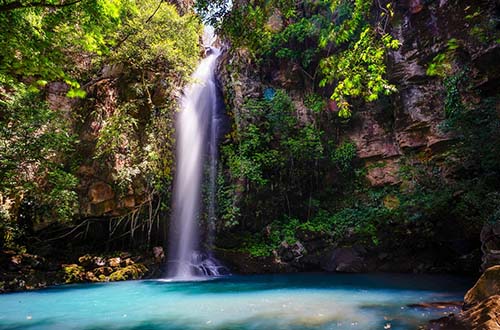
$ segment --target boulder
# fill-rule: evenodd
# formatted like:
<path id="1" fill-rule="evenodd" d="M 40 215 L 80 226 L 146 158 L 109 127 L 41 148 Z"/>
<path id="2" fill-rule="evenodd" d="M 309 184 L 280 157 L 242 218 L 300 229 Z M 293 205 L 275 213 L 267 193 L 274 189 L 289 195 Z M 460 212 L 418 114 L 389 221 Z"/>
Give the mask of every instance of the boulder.
<path id="1" fill-rule="evenodd" d="M 94 259 L 95 258 L 88 254 L 80 257 L 78 259 L 79 264 L 85 268 L 86 269 L 91 269 L 95 268 Z"/>
<path id="2" fill-rule="evenodd" d="M 83 267 L 76 264 L 63 264 L 62 266 L 64 274 L 64 279 L 66 283 L 75 283 L 84 282 L 86 278 L 86 273 L 84 268 Z"/>
<path id="3" fill-rule="evenodd" d="M 464 323 L 467 325 L 467 329 L 494 330 L 500 330 L 500 295 L 495 295 L 486 299 L 464 312 L 463 317 Z"/>
<path id="4" fill-rule="evenodd" d="M 110 275 L 113 271 L 113 268 L 105 266 L 97 268 L 92 272 L 96 275 L 94 276 L 100 277 L 101 275 L 106 276 Z"/>
<path id="5" fill-rule="evenodd" d="M 125 258 L 127 259 L 122 259 L 120 264 L 122 267 L 126 267 L 134 264 L 136 263 L 130 258 Z"/>
<path id="6" fill-rule="evenodd" d="M 153 253 L 154 259 L 156 263 L 161 263 L 164 261 L 165 257 L 164 251 L 163 247 L 159 246 L 155 246 L 157 247 L 153 247 Z"/>
<path id="7" fill-rule="evenodd" d="M 96 277 L 94 273 L 90 271 L 89 271 L 87 272 L 86 273 L 86 277 L 87 281 L 94 282 L 98 282 L 101 280 L 97 277 Z"/>
<path id="8" fill-rule="evenodd" d="M 481 231 L 481 239 L 483 256 L 482 259 L 482 269 L 484 270 L 492 266 L 496 265 L 500 265 L 500 221 L 495 221 L 497 222 L 486 224 Z"/>
<path id="9" fill-rule="evenodd" d="M 278 252 L 278 256 L 280 260 L 280 261 L 287 262 L 296 261 L 301 258 L 304 254 L 305 253 L 305 249 L 303 245 L 298 241 L 293 244 L 289 244 L 285 241 L 283 241 L 280 245 L 277 252 Z"/>
<path id="10" fill-rule="evenodd" d="M 488 268 L 475 284 L 474 287 L 467 292 L 464 299 L 464 308 L 467 309 L 487 299 L 492 296 L 496 295 L 500 295 L 500 265 L 499 265 Z"/>
<path id="11" fill-rule="evenodd" d="M 355 247 L 339 247 L 341 248 L 336 248 L 331 252 L 330 256 L 323 261 L 321 266 L 323 270 L 334 272 L 347 272 L 351 273 L 358 272 L 363 272 L 368 270 L 368 268 L 364 258 L 362 254 L 362 249 Z"/>
<path id="12" fill-rule="evenodd" d="M 107 262 L 110 267 L 120 267 L 121 259 L 120 257 L 114 257 L 116 258 L 112 258 L 108 259 L 108 262 Z"/>

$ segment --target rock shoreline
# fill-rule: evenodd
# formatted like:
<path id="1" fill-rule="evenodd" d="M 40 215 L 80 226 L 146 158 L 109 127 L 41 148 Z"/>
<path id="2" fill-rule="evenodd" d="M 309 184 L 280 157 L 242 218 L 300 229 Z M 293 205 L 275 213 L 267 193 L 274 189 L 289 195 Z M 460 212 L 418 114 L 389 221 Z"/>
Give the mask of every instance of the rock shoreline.
<path id="1" fill-rule="evenodd" d="M 104 254 L 87 254 L 66 260 L 40 256 L 35 254 L 21 253 L 10 250 L 0 251 L 0 293 L 39 289 L 55 285 L 75 283 L 109 282 L 113 281 L 134 280 L 160 277 L 165 255 L 162 248 L 156 247 L 151 251 L 138 253 L 122 251 Z"/>

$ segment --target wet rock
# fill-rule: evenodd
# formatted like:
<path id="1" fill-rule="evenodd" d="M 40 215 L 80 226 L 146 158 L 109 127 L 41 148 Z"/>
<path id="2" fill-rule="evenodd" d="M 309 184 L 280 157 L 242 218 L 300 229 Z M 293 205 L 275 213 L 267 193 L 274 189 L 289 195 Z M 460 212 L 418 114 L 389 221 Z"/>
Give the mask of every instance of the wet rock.
<path id="1" fill-rule="evenodd" d="M 86 280 L 92 282 L 99 282 L 100 280 L 93 272 L 89 271 L 87 272 L 86 273 Z"/>
<path id="2" fill-rule="evenodd" d="M 500 295 L 500 265 L 488 268 L 479 279 L 476 283 L 473 288 L 469 290 L 465 296 L 464 301 L 464 308 L 469 308 L 476 304 L 477 304 L 490 297 L 496 295 Z"/>
<path id="3" fill-rule="evenodd" d="M 463 322 L 468 326 L 467 329 L 490 330 L 500 330 L 500 295 L 494 295 L 482 301 L 470 309 L 463 313 Z"/>
<path id="4" fill-rule="evenodd" d="M 78 261 L 80 265 L 87 269 L 91 269 L 94 268 L 94 257 L 91 256 L 87 254 L 78 258 Z"/>
<path id="5" fill-rule="evenodd" d="M 341 248 L 336 248 L 331 252 L 330 256 L 325 259 L 321 266 L 324 270 L 332 272 L 364 272 L 368 270 L 368 268 L 362 253 L 364 248 L 354 247 L 339 247 Z"/>
<path id="6" fill-rule="evenodd" d="M 134 264 L 136 263 L 130 258 L 125 258 L 127 259 L 122 259 L 120 263 L 121 268 L 122 267 L 126 267 Z"/>
<path id="7" fill-rule="evenodd" d="M 85 268 L 85 269 L 90 270 L 95 268 L 104 266 L 106 264 L 106 260 L 103 258 L 99 256 L 93 256 L 88 254 L 78 258 L 78 260 L 79 264 Z"/>
<path id="8" fill-rule="evenodd" d="M 165 255 L 163 247 L 159 246 L 155 247 L 153 247 L 153 253 L 154 259 L 156 263 L 161 263 L 164 261 L 165 257 Z"/>
<path id="9" fill-rule="evenodd" d="M 106 262 L 107 261 L 103 258 L 98 256 L 99 257 L 94 257 L 93 260 L 95 265 L 99 267 L 105 266 Z"/>
<path id="10" fill-rule="evenodd" d="M 121 259 L 120 257 L 114 257 L 116 258 L 112 258 L 108 259 L 107 264 L 111 267 L 120 267 Z"/>
<path id="11" fill-rule="evenodd" d="M 457 308 L 461 308 L 463 304 L 463 302 L 459 301 L 453 301 L 451 302 L 428 302 L 413 304 L 407 305 L 407 307 L 412 308 L 435 309 L 444 309 Z"/>
<path id="12" fill-rule="evenodd" d="M 483 252 L 482 262 L 483 262 L 481 266 L 483 270 L 495 265 L 500 265 L 500 221 L 497 222 L 486 224 L 483 228 L 481 232 L 482 254 Z"/>
<path id="13" fill-rule="evenodd" d="M 305 250 L 304 246 L 298 241 L 293 244 L 289 244 L 285 241 L 283 241 L 280 245 L 277 252 L 278 252 L 278 256 L 282 262 L 286 262 L 297 261 L 302 257 L 304 256 Z"/>
<path id="14" fill-rule="evenodd" d="M 450 315 L 434 320 L 430 321 L 428 326 L 425 327 L 426 330 L 470 330 L 470 327 L 467 327 L 464 322 L 460 319 L 454 314 L 450 314 Z"/>
<path id="15" fill-rule="evenodd" d="M 93 270 L 93 273 L 98 277 L 102 276 L 100 275 L 108 276 L 113 272 L 113 268 L 105 266 L 101 267 L 100 267 Z"/>
<path id="16" fill-rule="evenodd" d="M 42 269 L 46 268 L 46 262 L 45 258 L 32 254 L 24 253 L 22 254 L 17 254 L 11 255 L 7 266 L 8 270 L 13 271 L 18 271 L 24 269 Z"/>
<path id="17" fill-rule="evenodd" d="M 10 261 L 8 265 L 8 269 L 11 271 L 16 271 L 21 269 L 22 267 L 22 256 L 20 255 L 15 255 L 10 258 Z"/>

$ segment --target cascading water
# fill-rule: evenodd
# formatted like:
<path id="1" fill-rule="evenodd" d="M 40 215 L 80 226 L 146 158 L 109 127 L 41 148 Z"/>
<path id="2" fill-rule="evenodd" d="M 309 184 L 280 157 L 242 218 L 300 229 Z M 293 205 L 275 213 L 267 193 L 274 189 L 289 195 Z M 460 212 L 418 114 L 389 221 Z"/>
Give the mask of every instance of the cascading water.
<path id="1" fill-rule="evenodd" d="M 227 273 L 226 269 L 218 263 L 209 251 L 200 251 L 198 224 L 201 210 L 203 176 L 206 160 L 208 160 L 208 198 L 207 245 L 211 246 L 213 242 L 215 214 L 215 199 L 219 132 L 221 123 L 215 72 L 218 57 L 220 53 L 219 49 L 211 46 L 214 40 L 213 36 L 205 34 L 204 39 L 207 51 L 207 57 L 201 61 L 193 76 L 193 82 L 184 91 L 184 95 L 181 101 L 181 111 L 176 121 L 177 137 L 177 167 L 174 185 L 173 202 L 173 215 L 170 226 L 169 252 L 167 274 L 169 278 L 176 280 L 192 280 L 200 277 L 219 276 Z"/>

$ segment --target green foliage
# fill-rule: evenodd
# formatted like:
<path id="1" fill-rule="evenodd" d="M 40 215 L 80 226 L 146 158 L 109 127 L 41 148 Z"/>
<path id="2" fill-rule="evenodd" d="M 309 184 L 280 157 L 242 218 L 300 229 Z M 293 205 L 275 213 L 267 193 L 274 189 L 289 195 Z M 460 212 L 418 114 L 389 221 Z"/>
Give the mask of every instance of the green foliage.
<path id="1" fill-rule="evenodd" d="M 463 70 L 458 73 L 452 76 L 444 78 L 444 84 L 446 96 L 445 97 L 445 112 L 448 118 L 453 117 L 464 110 L 464 106 L 461 99 L 460 86 L 464 81 L 467 71 L 468 70 Z"/>
<path id="2" fill-rule="evenodd" d="M 199 37 L 203 29 L 198 18 L 191 14 L 180 15 L 174 5 L 149 0 L 136 3 L 134 13 L 126 17 L 123 22 L 124 28 L 117 31 L 120 36 L 120 43 L 113 48 L 105 59 L 106 63 L 120 67 L 130 76 L 127 87 L 121 86 L 125 91 L 119 98 L 113 112 L 98 110 L 94 114 L 102 126 L 97 141 L 95 157 L 102 161 L 114 162 L 117 157 L 125 163 L 113 175 L 115 187 L 121 192 L 126 193 L 135 182 L 142 179 L 153 193 L 161 192 L 167 195 L 172 181 L 174 136 L 173 118 L 177 107 L 177 95 L 180 87 L 186 84 L 199 58 Z M 157 86 L 161 86 L 162 100 L 153 100 L 153 96 L 159 90 Z M 179 32 L 184 37 L 179 39 Z"/>
<path id="3" fill-rule="evenodd" d="M 328 142 L 325 135 L 333 136 L 328 115 L 321 111 L 328 108 L 311 86 L 312 82 L 330 90 L 341 117 L 349 117 L 356 100 L 370 102 L 394 92 L 395 88 L 386 77 L 387 53 L 399 48 L 399 41 L 387 34 L 393 16 L 392 1 L 386 6 L 367 0 L 330 0 L 328 10 L 323 4 L 303 2 L 299 5 L 287 4 L 279 9 L 282 21 L 271 29 L 267 25 L 278 6 L 277 1 L 252 2 L 252 10 L 258 7 L 259 16 L 248 25 L 244 17 L 238 22 L 227 21 L 226 30 L 235 47 L 244 47 L 259 58 L 264 77 L 272 76 L 274 68 L 286 65 L 300 68 L 305 80 L 295 79 L 298 90 L 305 86 L 305 106 L 311 109 L 316 120 L 316 125 L 300 124 L 292 119 L 288 122 L 288 113 L 293 113 L 285 103 L 277 107 L 285 111 L 273 112 L 272 104 L 257 99 L 247 100 L 242 118 L 236 118 L 237 135 L 233 132 L 232 138 L 243 148 L 226 150 L 222 153 L 231 157 L 230 175 L 237 174 L 236 185 L 231 187 L 238 197 L 231 203 L 238 206 L 239 229 L 250 232 L 238 247 L 255 256 L 272 256 L 282 242 L 294 243 L 306 231 L 325 234 L 337 243 L 349 245 L 355 243 L 382 245 L 387 250 L 410 240 L 418 248 L 428 248 L 443 243 L 443 238 L 476 240 L 483 223 L 498 218 L 500 177 L 499 124 L 496 97 L 477 104 L 487 91 L 476 92 L 468 90 L 467 76 L 475 72 L 455 72 L 463 41 L 475 45 L 493 37 L 483 25 L 473 27 L 464 40 L 451 38 L 428 64 L 427 74 L 443 80 L 446 123 L 442 128 L 449 130 L 457 143 L 444 155 L 433 149 L 432 157 L 425 151 L 400 160 L 402 184 L 384 188 L 369 187 L 366 183 L 366 175 L 373 167 L 355 168 L 356 146 L 348 141 L 339 145 L 337 141 Z M 480 12 L 472 5 L 466 7 L 468 22 L 479 24 Z M 389 162 L 378 162 L 372 166 L 383 167 Z M 321 182 L 321 191 L 316 190 L 315 182 Z M 245 170 L 238 172 L 236 164 Z M 307 167 L 311 176 L 304 174 Z M 293 13 L 287 18 L 285 12 Z"/>
<path id="4" fill-rule="evenodd" d="M 168 3 L 161 3 L 152 17 L 152 8 L 158 7 L 158 1 L 150 0 L 137 2 L 134 9 L 134 14 L 127 17 L 123 20 L 124 28 L 120 32 L 122 42 L 114 48 L 111 54 L 111 61 L 125 63 L 135 69 L 157 71 L 162 69 L 175 68 L 176 73 L 185 79 L 190 75 L 199 58 L 199 52 L 198 39 L 201 34 L 202 26 L 198 18 L 191 14 L 180 15 L 175 6 Z"/>
<path id="5" fill-rule="evenodd" d="M 403 181 L 400 187 L 376 188 L 355 184 L 345 186 L 343 191 L 330 192 L 324 197 L 309 203 L 311 211 L 307 216 L 279 216 L 264 230 L 245 239 L 241 249 L 255 256 L 271 256 L 279 247 L 282 242 L 293 243 L 306 232 L 326 234 L 333 241 L 342 244 L 382 245 L 384 249 L 390 249 L 410 239 L 419 248 L 428 248 L 445 237 L 455 237 L 472 240 L 476 239 L 484 223 L 495 220 L 498 216 L 500 177 L 500 129 L 500 122 L 496 108 L 498 97 L 484 99 L 480 104 L 468 104 L 462 101 L 447 121 L 447 129 L 458 135 L 457 144 L 443 157 L 448 160 L 444 164 L 438 159 L 426 159 L 424 155 L 413 155 L 401 159 L 400 177 Z M 348 142 L 337 147 L 333 154 L 339 153 L 338 159 L 348 159 L 355 151 L 354 147 Z M 453 79 L 459 85 L 454 97 L 458 100 L 463 100 L 462 94 L 467 86 L 464 82 L 463 72 L 459 72 Z M 360 180 L 355 176 L 350 180 Z"/>
<path id="6" fill-rule="evenodd" d="M 67 221 L 73 219 L 77 208 L 77 196 L 74 190 L 78 183 L 72 168 L 75 145 L 81 150 L 72 132 L 80 133 L 87 120 L 100 124 L 92 129 L 97 134 L 95 157 L 106 171 L 116 163 L 116 171 L 112 173 L 115 183 L 115 191 L 128 193 L 133 186 L 147 187 L 148 192 L 163 192 L 167 199 L 172 178 L 174 137 L 173 118 L 177 105 L 177 92 L 187 82 L 199 57 L 200 20 L 191 13 L 179 14 L 174 5 L 156 0 L 137 1 L 129 0 L 94 0 L 69 3 L 49 0 L 34 7 L 30 1 L 0 3 L 0 47 L 5 50 L 0 56 L 0 233 L 9 242 L 20 236 L 35 223 L 43 221 Z M 44 90 L 53 81 L 64 82 L 68 88 L 67 97 L 85 99 L 73 103 L 71 110 L 64 113 L 58 109 L 49 109 Z M 95 76 L 103 67 L 121 75 L 119 83 L 94 84 L 103 77 Z M 113 96 L 101 104 L 97 90 L 112 89 Z M 19 9 L 6 8 L 12 3 L 20 4 Z M 89 141 L 85 139 L 83 148 L 87 153 Z M 83 159 L 84 163 L 95 163 L 93 159 Z M 84 91 L 84 85 L 93 87 Z"/>
<path id="7" fill-rule="evenodd" d="M 445 77 L 451 73 L 452 69 L 451 63 L 455 55 L 456 50 L 460 47 L 457 39 L 452 38 L 448 41 L 446 50 L 443 52 L 437 54 L 432 60 L 429 64 L 426 71 L 427 75 L 432 76 L 438 76 Z"/>
<path id="8" fill-rule="evenodd" d="M 345 118 L 351 117 L 351 101 L 358 98 L 368 102 L 377 100 L 380 95 L 386 95 L 396 91 L 395 87 L 386 80 L 386 52 L 399 48 L 399 41 L 395 39 L 385 32 L 389 21 L 394 14 L 390 3 L 385 7 L 377 6 L 377 17 L 371 17 L 373 0 L 332 0 L 328 2 L 305 2 L 302 7 L 294 3 L 274 1 L 235 8 L 223 21 L 222 32 L 236 47 L 247 47 L 258 61 L 269 64 L 275 61 L 285 60 L 300 65 L 306 78 L 317 84 L 316 77 L 321 75 L 320 87 L 332 86 L 331 99 L 335 100 L 339 109 L 339 116 Z M 270 27 L 268 21 L 270 17 L 277 14 L 283 22 L 283 28 Z M 302 16 L 285 13 L 297 13 L 303 11 Z M 378 23 L 374 25 L 368 23 L 374 20 Z"/>
<path id="9" fill-rule="evenodd" d="M 75 139 L 69 132 L 69 124 L 67 119 L 59 112 L 49 109 L 41 94 L 27 88 L 23 85 L 17 85 L 14 90 L 7 94 L 3 94 L 0 103 L 1 122 L 0 131 L 0 173 L 1 182 L 0 189 L 0 207 L 5 228 L 6 242 L 12 241 L 15 226 L 19 212 L 19 208 L 23 200 L 29 201 L 35 211 L 35 218 L 30 220 L 36 222 L 42 218 L 65 221 L 70 220 L 75 211 L 77 197 L 74 189 L 78 181 L 66 167 L 64 161 L 64 155 L 73 151 Z"/>
<path id="10" fill-rule="evenodd" d="M 317 40 L 319 37 L 321 29 L 319 27 L 325 24 L 323 16 L 316 15 L 309 18 L 302 18 L 298 21 L 288 25 L 281 32 L 273 34 L 269 43 L 265 45 L 265 49 L 262 50 L 263 56 L 269 57 L 274 56 L 279 59 L 291 60 L 301 64 L 304 68 L 308 68 L 317 55 L 319 48 L 315 47 L 304 47 L 304 45 L 310 44 L 315 45 L 311 41 Z"/>
<path id="11" fill-rule="evenodd" d="M 355 159 L 357 150 L 355 143 L 349 141 L 345 141 L 339 145 L 334 151 L 331 156 L 331 160 L 335 163 L 340 170 L 344 173 L 353 168 L 353 160 Z"/>
<path id="12" fill-rule="evenodd" d="M 484 44 L 489 44 L 496 42 L 498 43 L 499 33 L 496 24 L 496 19 L 488 16 L 488 13 L 477 4 L 474 4 L 465 8 L 465 15 L 464 19 L 467 23 L 469 27 L 467 31 L 470 37 L 475 41 Z M 489 17 L 489 19 L 484 18 Z"/>
<path id="13" fill-rule="evenodd" d="M 326 107 L 326 103 L 324 99 L 320 96 L 316 94 L 309 94 L 304 97 L 304 105 L 310 109 L 315 113 L 317 114 L 324 110 Z"/>
<path id="14" fill-rule="evenodd" d="M 358 39 L 350 44 L 347 49 L 321 60 L 321 67 L 324 77 L 319 86 L 325 86 L 333 81 L 337 82 L 331 98 L 336 101 L 339 108 L 339 116 L 346 118 L 351 116 L 350 106 L 348 102 L 348 97 L 360 97 L 369 102 L 377 100 L 380 94 L 388 95 L 396 90 L 384 77 L 386 73 L 385 54 L 387 49 L 397 49 L 399 45 L 398 41 L 386 34 L 381 39 L 377 36 L 372 27 L 367 26 L 360 34 Z"/>
<path id="15" fill-rule="evenodd" d="M 238 186 L 234 184 L 230 184 L 226 185 L 224 177 L 220 172 L 217 178 L 217 196 L 216 194 L 217 201 L 218 211 L 221 216 L 221 222 L 225 228 L 230 228 L 236 226 L 238 223 L 238 218 L 241 216 L 240 209 L 237 202 L 238 190 Z"/>
<path id="16" fill-rule="evenodd" d="M 77 97 L 82 95 L 80 87 L 72 75 L 79 69 L 66 59 L 81 53 L 100 55 L 107 52 L 111 46 L 116 43 L 116 30 L 121 26 L 123 18 L 131 12 L 134 2 L 126 0 L 93 0 L 78 2 L 72 5 L 64 6 L 59 8 L 50 6 L 50 2 L 46 2 L 46 6 L 30 6 L 26 1 L 26 8 L 0 12 L 0 48 L 4 50 L 0 67 L 0 76 L 6 77 L 31 76 L 48 80 L 60 79 L 71 82 L 72 88 L 69 95 Z"/>
<path id="17" fill-rule="evenodd" d="M 66 283 L 70 284 L 71 283 L 77 283 L 84 282 L 85 280 L 86 272 L 85 274 L 85 269 L 81 266 L 74 264 L 70 264 L 68 265 L 63 265 L 64 278 L 65 282 Z"/>
<path id="18" fill-rule="evenodd" d="M 248 99 L 244 105 L 243 114 L 239 119 L 240 129 L 232 142 L 222 146 L 222 160 L 228 169 L 227 182 L 238 182 L 237 186 L 227 183 L 223 184 L 220 195 L 226 196 L 232 194 L 239 196 L 245 192 L 245 204 L 253 198 L 248 192 L 254 189 L 264 194 L 272 195 L 266 202 L 270 203 L 277 199 L 282 200 L 288 194 L 289 198 L 302 193 L 306 189 L 301 186 L 303 182 L 313 180 L 314 176 L 312 169 L 318 166 L 319 162 L 327 159 L 323 132 L 311 124 L 299 124 L 295 112 L 295 108 L 291 99 L 284 91 L 278 90 L 272 100 L 258 99 Z M 240 209 L 237 202 L 232 198 L 228 201 L 222 201 L 221 218 L 230 220 L 231 225 L 235 224 L 237 215 L 245 211 Z"/>
<path id="19" fill-rule="evenodd" d="M 221 27 L 223 34 L 229 38 L 235 47 L 245 47 L 252 51 L 252 53 L 258 57 L 264 48 L 265 50 L 271 39 L 272 33 L 266 25 L 268 14 L 264 8 L 257 6 L 248 5 L 246 6 L 232 9 L 231 11 L 224 19 Z"/>

